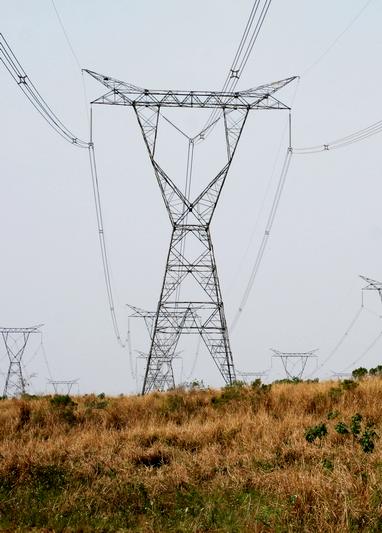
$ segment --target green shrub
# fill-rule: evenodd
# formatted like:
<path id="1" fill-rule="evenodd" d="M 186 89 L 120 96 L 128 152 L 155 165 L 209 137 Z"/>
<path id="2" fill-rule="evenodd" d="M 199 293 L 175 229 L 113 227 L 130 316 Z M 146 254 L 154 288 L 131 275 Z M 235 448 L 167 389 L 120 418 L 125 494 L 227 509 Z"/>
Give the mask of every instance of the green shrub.
<path id="1" fill-rule="evenodd" d="M 344 422 L 340 421 L 335 426 L 335 431 L 340 434 L 343 435 L 349 434 L 350 432 L 347 426 Z"/>
<path id="2" fill-rule="evenodd" d="M 54 410 L 62 421 L 66 422 L 70 425 L 74 425 L 77 420 L 76 413 L 75 415 L 74 410 L 77 405 L 70 397 L 69 395 L 56 395 L 50 399 L 50 403 Z"/>
<path id="3" fill-rule="evenodd" d="M 272 383 L 277 384 L 296 384 L 301 383 L 304 381 L 300 378 L 295 376 L 295 377 L 290 378 L 286 378 L 278 380 L 276 380 Z"/>
<path id="4" fill-rule="evenodd" d="M 352 434 L 355 436 L 359 435 L 361 431 L 361 423 L 363 416 L 358 413 L 351 418 L 351 422 L 350 426 Z"/>
<path id="5" fill-rule="evenodd" d="M 378 365 L 378 366 L 369 370 L 369 374 L 373 376 L 381 376 L 382 374 L 382 365 Z"/>
<path id="6" fill-rule="evenodd" d="M 95 398 L 91 398 L 87 400 L 84 404 L 87 409 L 105 409 L 108 405 L 108 401 L 107 401 L 101 398 L 105 398 L 105 396 L 102 392 L 102 395 L 99 395 Z"/>
<path id="7" fill-rule="evenodd" d="M 326 425 L 322 422 L 321 424 L 307 428 L 305 432 L 305 438 L 309 443 L 313 443 L 317 438 L 321 439 L 328 434 Z"/>
<path id="8" fill-rule="evenodd" d="M 368 370 L 367 369 L 363 367 L 360 367 L 352 371 L 352 375 L 353 379 L 361 379 L 367 375 L 368 374 Z"/>
<path id="9" fill-rule="evenodd" d="M 374 451 L 375 445 L 374 440 L 379 437 L 378 436 L 374 428 L 374 424 L 372 423 L 368 423 L 362 435 L 359 440 L 359 445 L 360 443 L 361 447 L 365 453 L 370 453 Z"/>
<path id="10" fill-rule="evenodd" d="M 351 379 L 346 379 L 341 382 L 341 386 L 343 389 L 344 390 L 353 390 L 358 387 L 358 383 L 355 381 Z"/>
<path id="11" fill-rule="evenodd" d="M 77 404 L 71 399 L 69 395 L 59 395 L 55 394 L 50 400 L 51 405 L 58 408 L 65 407 L 73 406 L 73 407 Z"/>
<path id="12" fill-rule="evenodd" d="M 215 407 L 217 407 L 226 403 L 240 399 L 242 397 L 243 391 L 245 385 L 243 382 L 237 381 L 230 385 L 226 385 L 222 390 L 221 395 L 212 397 L 211 402 Z"/>
<path id="13" fill-rule="evenodd" d="M 343 393 L 343 392 L 342 388 L 338 387 L 331 387 L 328 392 L 328 394 L 331 400 L 337 402 L 341 397 Z"/>

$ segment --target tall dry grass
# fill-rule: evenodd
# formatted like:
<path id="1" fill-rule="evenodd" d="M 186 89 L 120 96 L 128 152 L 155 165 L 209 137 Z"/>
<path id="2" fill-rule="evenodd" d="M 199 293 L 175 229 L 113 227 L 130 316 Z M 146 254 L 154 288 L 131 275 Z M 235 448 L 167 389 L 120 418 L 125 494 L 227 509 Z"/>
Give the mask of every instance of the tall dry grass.
<path id="1" fill-rule="evenodd" d="M 382 441 L 376 440 L 374 452 L 364 453 L 357 436 L 350 434 L 341 435 L 334 428 L 342 420 L 348 425 L 352 416 L 358 412 L 363 416 L 362 427 L 371 422 L 375 424 L 376 433 L 381 434 L 382 379 L 367 377 L 354 388 L 345 388 L 336 382 L 273 385 L 269 388 L 258 386 L 238 386 L 217 390 L 176 390 L 166 393 L 154 393 L 143 397 L 101 398 L 94 396 L 74 397 L 75 405 L 56 402 L 48 397 L 34 399 L 4 400 L 0 402 L 0 526 L 13 531 L 47 527 L 57 531 L 188 531 L 317 531 L 327 532 L 350 531 L 382 531 Z M 305 429 L 325 422 L 329 434 L 310 443 L 305 438 Z"/>

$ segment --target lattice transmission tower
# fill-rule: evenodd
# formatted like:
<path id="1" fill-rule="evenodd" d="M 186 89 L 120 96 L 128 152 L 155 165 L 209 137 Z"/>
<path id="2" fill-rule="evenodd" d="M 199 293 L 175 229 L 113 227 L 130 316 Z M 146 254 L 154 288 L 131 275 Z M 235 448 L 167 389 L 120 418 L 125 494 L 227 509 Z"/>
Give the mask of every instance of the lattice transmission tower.
<path id="1" fill-rule="evenodd" d="M 296 78 L 292 77 L 245 91 L 231 92 L 152 90 L 144 89 L 102 74 L 87 70 L 88 74 L 107 87 L 108 92 L 91 103 L 94 104 L 132 106 L 138 121 L 155 175 L 172 225 L 172 233 L 163 282 L 154 322 L 151 343 L 142 390 L 143 394 L 154 389 L 163 389 L 175 387 L 172 364 L 180 334 L 197 334 L 201 336 L 212 358 L 226 383 L 232 383 L 236 378 L 210 230 L 210 224 L 236 150 L 248 113 L 253 110 L 290 110 L 288 106 L 273 95 Z M 192 198 L 190 190 L 181 191 L 170 177 L 159 164 L 156 155 L 159 120 L 163 108 L 213 109 L 223 118 L 227 158 L 221 169 L 196 197 Z M 197 289 L 192 297 L 184 300 L 178 297 L 181 286 L 186 286 L 190 277 L 196 282 Z M 198 245 L 198 254 L 191 252 L 190 242 Z"/>
<path id="2" fill-rule="evenodd" d="M 164 390 L 169 383 L 173 387 L 175 383 L 173 365 L 173 360 L 179 357 L 179 352 L 175 351 L 178 344 L 182 329 L 181 327 L 176 331 L 174 332 L 171 339 L 169 339 L 169 344 L 174 347 L 171 360 L 168 360 L 166 368 L 162 368 L 161 373 L 157 376 L 156 387 L 160 390 Z M 133 312 L 128 316 L 131 318 L 139 318 L 143 319 L 151 342 L 152 342 L 157 313 L 156 311 L 150 311 L 128 304 L 127 305 Z M 190 308 L 187 312 L 177 311 L 172 314 L 173 318 L 180 321 L 180 326 L 184 322 L 186 318 L 190 319 L 194 312 L 194 310 Z M 147 361 L 149 354 L 138 350 L 139 357 Z M 196 319 L 198 317 L 192 317 Z"/>
<path id="3" fill-rule="evenodd" d="M 60 394 L 64 391 L 67 395 L 70 395 L 73 387 L 77 384 L 77 391 L 78 389 L 78 379 L 72 380 L 58 380 L 50 379 L 49 378 L 48 383 L 49 384 L 53 387 L 55 394 Z"/>
<path id="4" fill-rule="evenodd" d="M 30 335 L 36 333 L 40 333 L 39 329 L 42 325 L 25 328 L 0 328 L 0 332 L 4 342 L 9 361 L 9 365 L 4 388 L 3 397 L 18 396 L 26 392 L 27 383 L 23 374 L 22 364 L 22 360 Z"/>
<path id="5" fill-rule="evenodd" d="M 308 360 L 317 359 L 316 353 L 317 349 L 306 352 L 281 352 L 275 349 L 271 349 L 274 355 L 272 357 L 281 359 L 287 378 L 292 379 L 296 378 L 301 379 L 307 364 Z"/>

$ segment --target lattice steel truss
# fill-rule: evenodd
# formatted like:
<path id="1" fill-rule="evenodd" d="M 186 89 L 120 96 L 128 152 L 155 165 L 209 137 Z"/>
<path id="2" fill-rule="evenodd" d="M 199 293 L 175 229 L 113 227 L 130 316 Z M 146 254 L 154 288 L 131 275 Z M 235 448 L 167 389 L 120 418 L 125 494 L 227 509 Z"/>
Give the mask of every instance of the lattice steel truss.
<path id="1" fill-rule="evenodd" d="M 272 348 L 271 350 L 275 354 L 271 357 L 279 358 L 281 359 L 287 378 L 292 379 L 296 378 L 301 379 L 307 364 L 308 360 L 318 358 L 315 354 L 317 351 L 317 349 L 306 352 L 281 352 Z M 291 369 L 291 365 L 290 367 L 292 361 L 299 364 L 299 369 L 295 372 L 296 366 L 295 363 Z"/>
<path id="2" fill-rule="evenodd" d="M 372 279 L 361 275 L 360 277 L 368 284 L 361 290 L 363 291 L 368 290 L 372 290 L 377 292 L 382 302 L 382 283 L 378 281 Z"/>
<path id="3" fill-rule="evenodd" d="M 180 355 L 176 350 L 182 330 L 182 328 L 179 328 L 167 337 L 167 353 L 171 355 L 165 362 L 161 361 L 162 366 L 156 380 L 156 387 L 160 390 L 164 390 L 168 388 L 173 388 L 175 385 L 173 366 L 173 360 Z M 129 316 L 132 318 L 139 318 L 143 319 L 150 338 L 151 344 L 153 340 L 157 315 L 157 311 L 150 311 L 130 305 L 127 306 L 133 311 Z M 194 310 L 190 307 L 186 312 L 177 310 L 172 313 L 172 318 L 184 323 L 185 320 L 192 315 L 195 320 L 198 318 L 194 314 Z M 138 351 L 141 357 L 147 360 L 150 354 Z"/>
<path id="4" fill-rule="evenodd" d="M 22 358 L 28 342 L 30 334 L 36 333 L 40 333 L 39 329 L 41 325 L 24 328 L 0 328 L 0 333 L 1 333 L 9 360 L 9 365 L 4 388 L 3 397 L 18 396 L 25 393 L 27 384 L 23 374 L 22 365 Z"/>
<path id="5" fill-rule="evenodd" d="M 47 381 L 53 387 L 55 394 L 60 394 L 63 389 L 66 393 L 66 394 L 70 395 L 71 392 L 74 385 L 78 385 L 78 379 L 72 380 L 55 380 L 51 379 Z"/>
<path id="6" fill-rule="evenodd" d="M 163 283 L 159 301 L 152 328 L 151 343 L 143 386 L 143 393 L 156 389 L 172 388 L 175 384 L 172 369 L 172 362 L 180 334 L 200 334 L 208 350 L 226 383 L 232 383 L 236 378 L 210 230 L 210 224 L 249 111 L 257 109 L 282 110 L 290 109 L 273 95 L 296 78 L 292 77 L 245 91 L 235 92 L 148 90 L 87 70 L 88 74 L 107 87 L 108 92 L 91 103 L 98 104 L 131 106 L 135 112 L 172 226 L 172 233 Z M 227 153 L 227 161 L 221 170 L 193 200 L 189 191 L 182 192 L 159 165 L 155 153 L 160 113 L 162 108 L 196 108 L 221 110 L 223 116 Z M 190 276 L 197 282 L 199 292 L 191 300 L 183 301 L 179 298 L 180 288 Z M 184 243 L 192 240 L 198 243 L 200 252 L 196 257 Z"/>
<path id="7" fill-rule="evenodd" d="M 266 377 L 268 373 L 268 371 L 263 371 L 243 372 L 236 370 L 236 373 L 239 379 L 245 382 L 252 382 L 256 379 L 261 379 Z"/>

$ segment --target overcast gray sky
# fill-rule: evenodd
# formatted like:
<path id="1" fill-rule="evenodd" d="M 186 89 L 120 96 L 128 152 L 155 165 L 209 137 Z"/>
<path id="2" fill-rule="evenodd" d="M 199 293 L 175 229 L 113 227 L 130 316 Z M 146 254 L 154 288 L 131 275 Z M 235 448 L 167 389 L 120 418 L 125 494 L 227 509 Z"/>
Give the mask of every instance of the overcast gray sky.
<path id="1" fill-rule="evenodd" d="M 68 144 L 47 127 L 2 67 L 0 73 L 2 89 L 0 147 L 2 252 L 0 266 L 0 323 L 4 326 L 27 326 L 44 322 L 44 347 L 55 379 L 79 379 L 81 392 L 133 393 L 138 385 L 131 375 L 128 352 L 120 349 L 115 341 L 108 311 L 100 256 L 87 153 Z M 319 360 L 324 361 L 360 307 L 362 282 L 359 273 L 382 281 L 382 225 L 380 216 L 382 136 L 338 150 L 321 154 L 294 157 L 267 250 L 247 305 L 231 337 L 235 363 L 240 371 L 260 371 L 270 368 L 270 347 L 289 352 L 319 348 Z M 382 3 L 374 0 L 328 53 L 314 64 L 363 7 L 365 0 L 274 0 L 238 88 L 244 89 L 292 75 L 301 75 L 293 105 L 293 146 L 303 146 L 328 142 L 381 119 L 381 103 Z M 81 66 L 145 87 L 220 90 L 232 60 L 252 6 L 252 0 L 137 1 L 55 0 Z M 124 333 L 127 327 L 126 302 L 152 310 L 158 301 L 171 227 L 131 108 L 99 106 L 94 113 L 95 136 L 105 223 L 118 313 Z M 248 121 L 213 221 L 212 230 L 228 323 L 232 321 L 249 278 L 275 190 L 286 145 L 286 113 L 254 112 Z M 2 2 L 1 30 L 32 80 L 63 122 L 81 138 L 88 138 L 88 129 L 81 75 L 68 46 L 50 0 Z M 381 329 L 381 303 L 373 293 L 366 295 L 365 304 L 375 313 L 364 311 L 343 345 L 319 372 L 321 378 L 341 370 L 359 356 Z M 206 384 L 221 385 L 221 377 L 202 350 L 191 377 L 196 341 L 184 343 L 183 365 L 176 363 L 177 380 L 189 378 L 203 379 Z M 33 391 L 45 391 L 48 373 L 40 350 L 27 367 Z M 222 147 L 214 140 L 202 146 L 196 160 L 200 168 L 219 155 Z M 132 323 L 133 349 L 147 350 L 149 342 L 142 324 Z M 175 174 L 185 169 L 185 150 L 176 150 L 166 161 Z M 382 340 L 358 363 L 369 367 L 381 363 Z M 88 102 L 105 91 L 91 79 L 85 79 Z M 283 377 L 280 362 L 274 361 L 268 380 Z M 39 345 L 35 337 L 24 357 L 27 363 Z M 290 105 L 296 85 L 279 94 Z M 199 121 L 191 117 L 185 125 L 191 132 L 198 128 Z M 1 373 L 7 372 L 7 359 L 0 360 Z M 138 361 L 138 373 L 143 373 L 143 361 Z"/>

